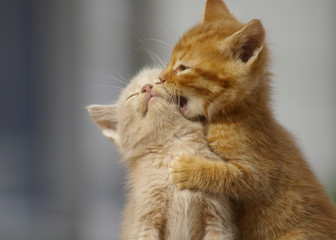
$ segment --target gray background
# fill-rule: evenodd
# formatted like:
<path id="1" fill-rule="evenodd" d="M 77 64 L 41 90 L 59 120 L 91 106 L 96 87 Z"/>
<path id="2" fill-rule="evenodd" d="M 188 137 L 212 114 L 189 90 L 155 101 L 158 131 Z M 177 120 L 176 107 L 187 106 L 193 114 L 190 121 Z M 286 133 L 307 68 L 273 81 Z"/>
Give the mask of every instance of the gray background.
<path id="1" fill-rule="evenodd" d="M 205 0 L 28 0 L 0 0 L 0 107 L 0 240 L 68 240 L 117 239 L 120 212 L 124 204 L 124 192 L 125 170 L 119 161 L 120 156 L 112 143 L 105 139 L 89 117 L 84 107 L 90 103 L 107 104 L 115 101 L 124 82 L 131 78 L 140 68 L 153 62 L 143 48 L 149 48 L 165 61 L 169 60 L 172 46 L 185 31 L 200 21 Z M 335 160 L 336 152 L 336 110 L 335 106 L 336 74 L 336 31 L 336 0 L 288 0 L 284 1 L 268 0 L 226 0 L 227 4 L 234 14 L 245 23 L 256 17 L 262 20 L 267 31 L 267 39 L 271 50 L 272 60 L 274 111 L 280 122 L 294 134 L 307 159 L 331 196 L 336 194 Z"/>

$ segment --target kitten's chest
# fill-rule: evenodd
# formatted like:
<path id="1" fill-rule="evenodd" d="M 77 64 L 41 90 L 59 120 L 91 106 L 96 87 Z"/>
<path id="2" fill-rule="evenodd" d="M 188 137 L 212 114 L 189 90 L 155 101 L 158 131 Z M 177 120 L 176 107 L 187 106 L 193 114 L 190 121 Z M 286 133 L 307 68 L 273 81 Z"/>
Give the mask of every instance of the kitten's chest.
<path id="1" fill-rule="evenodd" d="M 178 159 L 182 154 L 194 155 L 196 151 L 200 148 L 199 144 L 194 142 L 177 139 L 172 139 L 172 141 L 165 146 L 161 148 L 151 148 L 145 156 L 141 159 L 139 161 L 136 168 L 138 171 L 142 171 L 146 178 L 150 179 L 159 177 L 163 179 L 168 179 L 170 175 L 170 171 L 169 170 L 173 161 Z M 169 181 L 165 183 L 169 184 Z"/>

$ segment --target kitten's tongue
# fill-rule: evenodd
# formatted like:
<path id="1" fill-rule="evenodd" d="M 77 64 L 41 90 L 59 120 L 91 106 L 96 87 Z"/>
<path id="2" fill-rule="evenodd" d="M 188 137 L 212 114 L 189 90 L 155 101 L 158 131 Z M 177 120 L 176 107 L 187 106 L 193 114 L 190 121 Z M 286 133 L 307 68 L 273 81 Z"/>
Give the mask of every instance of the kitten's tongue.
<path id="1" fill-rule="evenodd" d="M 185 97 L 181 96 L 180 97 L 180 112 L 183 114 L 185 114 L 187 110 L 188 106 L 188 101 Z"/>

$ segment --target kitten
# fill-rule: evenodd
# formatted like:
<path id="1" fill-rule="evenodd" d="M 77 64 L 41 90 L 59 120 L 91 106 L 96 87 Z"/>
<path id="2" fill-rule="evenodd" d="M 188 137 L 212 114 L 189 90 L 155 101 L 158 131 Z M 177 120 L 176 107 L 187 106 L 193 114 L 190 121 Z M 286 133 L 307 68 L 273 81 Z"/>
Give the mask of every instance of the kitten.
<path id="1" fill-rule="evenodd" d="M 162 69 L 145 69 L 139 73 L 123 91 L 118 101 L 115 105 L 102 106 L 98 105 L 93 105 L 87 108 L 93 119 L 101 129 L 104 135 L 113 141 L 119 148 L 129 169 L 129 187 L 128 202 L 124 214 L 121 235 L 121 239 L 162 239 L 191 240 L 204 239 L 213 240 L 234 239 L 235 228 L 232 223 L 230 202 L 226 198 L 217 194 L 209 194 L 187 190 L 179 190 L 171 181 L 169 171 L 172 161 L 183 154 L 203 156 L 208 159 L 219 159 L 216 155 L 210 151 L 203 133 L 203 128 L 200 123 L 191 122 L 183 117 L 179 112 L 175 101 L 168 99 L 169 96 L 159 81 L 159 74 Z"/>
<path id="2" fill-rule="evenodd" d="M 169 63 L 160 75 L 160 80 L 171 94 L 180 96 L 180 112 L 187 118 L 196 120 L 202 117 L 205 123 L 206 138 L 212 150 L 221 157 L 222 161 L 207 161 L 206 156 L 192 156 L 184 155 L 172 164 L 172 178 L 180 189 L 193 189 L 203 192 L 220 193 L 230 197 L 235 203 L 240 239 L 336 239 L 336 211 L 334 205 L 302 156 L 290 134 L 275 120 L 269 105 L 270 92 L 268 66 L 268 53 L 265 41 L 265 32 L 260 20 L 253 20 L 245 25 L 235 19 L 221 0 L 207 0 L 202 22 L 184 34 L 175 47 Z"/>

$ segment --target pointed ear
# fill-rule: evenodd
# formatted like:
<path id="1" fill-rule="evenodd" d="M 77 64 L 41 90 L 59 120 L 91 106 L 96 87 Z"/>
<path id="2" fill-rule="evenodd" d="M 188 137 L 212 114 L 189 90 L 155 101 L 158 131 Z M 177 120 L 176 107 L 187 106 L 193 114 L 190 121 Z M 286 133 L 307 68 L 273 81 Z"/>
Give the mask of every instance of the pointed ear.
<path id="1" fill-rule="evenodd" d="M 204 8 L 202 23 L 215 21 L 220 20 L 231 19 L 236 20 L 231 14 L 225 4 L 222 0 L 208 0 L 206 1 L 205 10 Z"/>
<path id="2" fill-rule="evenodd" d="M 265 40 L 265 31 L 260 20 L 251 20 L 245 27 L 239 31 L 235 33 L 225 40 L 226 44 L 232 52 L 234 59 L 239 60 L 245 63 L 249 62 L 257 58 L 258 54 L 260 53 L 264 46 Z"/>
<path id="3" fill-rule="evenodd" d="M 86 108 L 94 121 L 102 131 L 103 135 L 105 136 L 118 145 L 119 141 L 119 136 L 117 133 L 117 121 L 116 106 L 114 105 L 91 105 Z"/>

